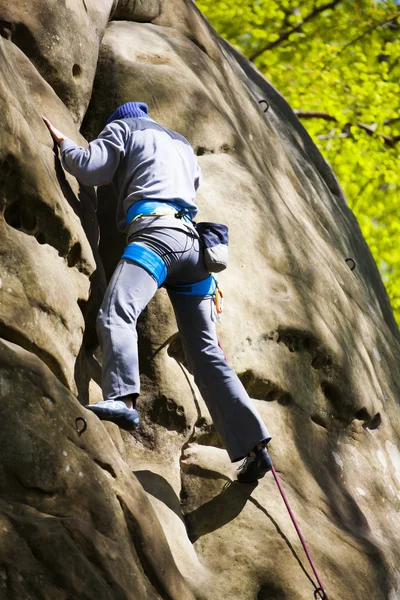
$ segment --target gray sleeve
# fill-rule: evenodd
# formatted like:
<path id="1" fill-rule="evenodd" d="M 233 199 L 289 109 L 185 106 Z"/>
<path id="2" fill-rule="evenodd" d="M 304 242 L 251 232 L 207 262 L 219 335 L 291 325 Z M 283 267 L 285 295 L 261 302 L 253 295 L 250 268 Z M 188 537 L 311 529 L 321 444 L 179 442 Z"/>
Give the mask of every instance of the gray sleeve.
<path id="1" fill-rule="evenodd" d="M 69 139 L 64 140 L 60 146 L 62 159 L 62 163 L 65 169 L 74 176 L 84 185 L 89 186 L 98 186 L 107 183 L 111 181 L 121 161 L 125 154 L 125 147 L 129 129 L 122 121 L 116 121 L 109 124 L 100 134 L 98 138 L 90 143 L 87 150 L 79 146 Z"/>

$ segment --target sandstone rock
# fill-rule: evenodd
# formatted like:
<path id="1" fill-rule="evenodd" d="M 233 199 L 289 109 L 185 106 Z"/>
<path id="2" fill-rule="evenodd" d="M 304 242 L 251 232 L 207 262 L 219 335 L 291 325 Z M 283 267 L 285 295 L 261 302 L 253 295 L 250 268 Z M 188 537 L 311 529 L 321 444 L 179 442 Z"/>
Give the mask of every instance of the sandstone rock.
<path id="1" fill-rule="evenodd" d="M 100 598 L 175 599 L 188 600 L 194 597 L 176 568 L 160 525 L 142 488 L 122 459 L 100 421 L 82 408 L 78 402 L 37 357 L 13 344 L 0 340 L 0 410 L 3 426 L 0 433 L 1 461 L 1 532 L 2 542 L 0 552 L 2 598 Z M 83 423 L 75 419 L 87 419 L 87 430 L 79 434 Z"/>
<path id="2" fill-rule="evenodd" d="M 89 390 L 94 402 L 100 390 L 88 375 L 95 343 L 94 318 L 102 290 L 102 278 L 94 279 L 97 234 L 92 193 L 63 176 L 39 114 L 43 113 L 83 145 L 76 127 L 89 99 L 100 37 L 104 32 L 90 104 L 81 129 L 89 141 L 99 133 L 110 113 L 124 101 L 146 101 L 155 120 L 186 135 L 198 154 L 204 180 L 198 194 L 199 219 L 226 222 L 231 230 L 231 266 L 219 276 L 227 306 L 219 333 L 227 355 L 274 435 L 270 452 L 331 600 L 362 598 L 396 600 L 400 593 L 398 536 L 399 532 L 400 490 L 398 332 L 382 282 L 336 178 L 283 98 L 244 58 L 217 37 L 191 1 L 167 0 L 159 2 L 104 2 L 88 9 L 87 55 L 79 57 L 71 40 L 82 32 L 83 12 L 59 8 L 60 21 L 47 21 L 34 58 L 14 33 L 19 26 L 4 28 L 0 48 L 3 86 L 0 97 L 5 126 L 1 136 L 2 185 L 0 231 L 0 335 L 26 349 L 4 343 L 0 350 L 3 429 L 2 444 L 4 542 L 0 576 L 10 597 L 49 597 L 190 598 L 192 593 L 199 600 L 309 600 L 313 595 L 310 569 L 270 473 L 256 486 L 240 486 L 231 465 L 185 363 L 166 291 L 160 290 L 142 315 L 139 325 L 142 376 L 141 431 L 130 435 L 87 415 L 57 379 L 84 400 Z M 109 277 L 124 247 L 124 238 L 113 229 L 115 201 L 110 185 L 98 189 L 101 260 Z M 1 8 L 6 23 L 21 23 L 37 40 L 40 2 L 36 2 L 30 14 L 23 8 Z M 85 60 L 81 84 L 71 87 L 71 67 Z M 73 423 L 77 415 L 88 418 L 89 430 L 79 438 Z M 65 30 L 50 56 L 50 39 L 62 22 Z M 146 491 L 167 540 L 145 500 L 131 470 Z M 88 597 L 79 585 L 84 565 L 89 571 Z M 93 307 L 85 322 L 79 308 L 89 297 Z M 11 557 L 16 545 L 23 549 L 19 567 Z M 48 549 L 63 544 L 64 561 Z M 267 100 L 271 107 L 265 114 L 259 100 Z M 347 257 L 355 260 L 356 270 L 350 271 Z"/>
<path id="3" fill-rule="evenodd" d="M 228 108 L 222 92 L 218 87 L 217 72 L 212 60 L 207 55 L 203 55 L 194 44 L 179 32 L 171 28 L 124 21 L 112 21 L 107 28 L 100 51 L 98 68 L 94 85 L 94 99 L 89 107 L 83 126 L 85 136 L 89 139 L 98 134 L 115 108 L 137 96 L 139 89 L 141 100 L 148 103 L 155 119 L 162 118 L 165 125 L 185 133 L 199 154 L 212 152 L 227 151 L 235 146 L 236 140 L 229 114 L 225 115 L 223 110 Z M 195 107 L 196 119 L 188 118 L 191 107 Z M 173 89 L 180 90 L 179 94 L 170 94 Z"/>
<path id="4" fill-rule="evenodd" d="M 80 121 L 85 111 L 90 98 L 92 85 L 96 67 L 99 43 L 110 15 L 117 0 L 68 0 L 64 2 L 36 0 L 30 2 L 29 6 L 23 3 L 12 5 L 6 0 L 0 0 L 0 34 L 9 39 L 22 50 L 70 110 L 76 122 Z"/>
<path id="5" fill-rule="evenodd" d="M 65 176 L 58 158 L 54 153 L 51 138 L 40 117 L 41 112 L 58 121 L 69 135 L 79 138 L 70 113 L 24 55 L 9 41 L 0 38 L 1 70 L 3 84 L 0 93 L 0 101 L 3 118 L 0 155 L 2 165 L 0 179 L 1 192 L 0 203 L 0 250 L 2 258 L 0 272 L 0 318 L 2 335 L 36 353 L 73 392 L 78 391 L 75 379 L 76 360 L 81 348 L 84 323 L 82 309 L 89 296 L 90 284 L 89 280 L 95 268 L 93 253 L 97 238 L 93 198 L 84 190 L 80 191 L 75 180 Z"/>
<path id="6" fill-rule="evenodd" d="M 119 0 L 112 15 L 112 19 L 131 20 L 141 22 L 149 22 L 159 16 L 162 10 L 162 4 L 161 0 L 148 0 L 144 2 L 140 0 Z"/>

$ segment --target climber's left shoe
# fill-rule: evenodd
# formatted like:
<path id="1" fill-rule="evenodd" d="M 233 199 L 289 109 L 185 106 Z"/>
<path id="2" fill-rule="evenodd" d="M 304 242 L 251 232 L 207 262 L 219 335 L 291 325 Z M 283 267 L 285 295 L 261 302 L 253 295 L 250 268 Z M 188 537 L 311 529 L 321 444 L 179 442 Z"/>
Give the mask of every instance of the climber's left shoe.
<path id="1" fill-rule="evenodd" d="M 87 405 L 85 408 L 95 413 L 101 420 L 105 420 L 113 422 L 122 429 L 129 431 L 136 430 L 139 426 L 140 421 L 138 411 L 133 408 L 128 408 L 124 402 L 119 400 L 107 400 L 105 401 L 101 401 L 91 405 Z"/>
<path id="2" fill-rule="evenodd" d="M 256 449 L 254 456 L 247 455 L 243 463 L 238 469 L 240 471 L 238 475 L 237 480 L 242 483 L 250 483 L 255 482 L 263 477 L 266 473 L 272 469 L 272 460 L 266 448 Z"/>

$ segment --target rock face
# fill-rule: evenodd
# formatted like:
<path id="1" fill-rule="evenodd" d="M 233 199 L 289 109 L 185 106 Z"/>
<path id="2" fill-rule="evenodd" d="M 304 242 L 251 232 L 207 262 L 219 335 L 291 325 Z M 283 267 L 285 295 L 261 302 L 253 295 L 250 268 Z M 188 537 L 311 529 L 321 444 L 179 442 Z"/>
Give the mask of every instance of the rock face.
<path id="1" fill-rule="evenodd" d="M 124 241 L 113 226 L 115 202 L 108 185 L 94 193 L 64 173 L 40 114 L 44 114 L 82 145 L 97 135 L 116 106 L 133 99 L 148 102 L 152 118 L 188 137 L 198 155 L 204 178 L 198 194 L 200 219 L 222 221 L 230 226 L 231 266 L 218 278 L 227 304 L 219 333 L 225 352 L 273 434 L 271 455 L 331 600 L 362 598 L 394 600 L 400 599 L 400 450 L 400 410 L 399 335 L 379 274 L 336 179 L 283 98 L 237 51 L 218 38 L 192 2 L 183 0 L 35 2 L 17 7 L 0 0 L 0 101 L 3 123 L 0 139 L 0 320 L 1 504 L 0 597 L 39 599 L 91 598 L 234 600 L 308 600 L 313 597 L 314 579 L 271 474 L 255 486 L 240 486 L 185 363 L 167 295 L 161 288 L 141 318 L 139 326 L 143 392 L 140 403 L 143 424 L 140 433 L 127 434 L 111 424 L 103 425 L 79 404 L 100 399 L 94 320 L 106 282 L 119 258 Z M 78 434 L 76 419 L 87 418 L 87 431 Z"/>

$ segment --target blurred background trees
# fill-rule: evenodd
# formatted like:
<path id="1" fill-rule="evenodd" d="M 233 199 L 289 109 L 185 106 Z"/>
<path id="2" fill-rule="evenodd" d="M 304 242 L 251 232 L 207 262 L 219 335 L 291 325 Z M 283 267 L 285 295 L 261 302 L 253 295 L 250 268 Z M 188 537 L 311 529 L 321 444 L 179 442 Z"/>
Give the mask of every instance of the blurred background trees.
<path id="1" fill-rule="evenodd" d="M 228 0 L 224 1 L 198 0 L 197 5 L 220 35 L 237 47 L 283 95 L 298 115 L 338 177 L 373 254 L 387 289 L 397 321 L 400 325 L 400 171 L 398 162 L 400 145 L 400 0 Z"/>

